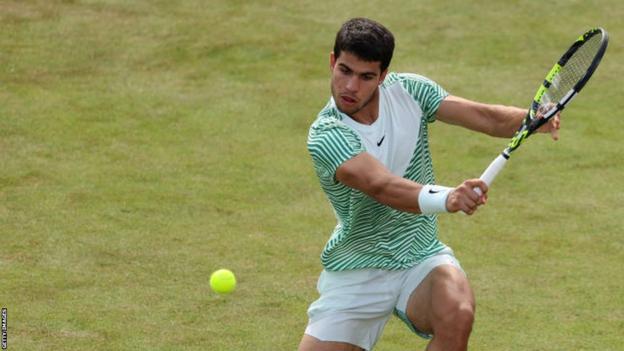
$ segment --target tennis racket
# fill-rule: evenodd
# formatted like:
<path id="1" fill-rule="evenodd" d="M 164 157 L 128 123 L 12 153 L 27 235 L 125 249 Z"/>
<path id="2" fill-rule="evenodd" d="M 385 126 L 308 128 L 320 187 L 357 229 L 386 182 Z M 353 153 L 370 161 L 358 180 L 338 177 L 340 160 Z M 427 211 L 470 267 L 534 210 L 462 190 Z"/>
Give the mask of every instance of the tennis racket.
<path id="1" fill-rule="evenodd" d="M 608 43 L 608 34 L 603 28 L 594 28 L 579 37 L 552 68 L 537 91 L 523 123 L 516 132 L 507 146 L 498 157 L 494 159 L 480 177 L 489 187 L 494 179 L 502 169 L 511 155 L 527 138 L 559 112 L 564 109 L 583 88 L 598 66 L 606 50 Z M 474 189 L 479 195 L 483 194 L 479 188 Z"/>

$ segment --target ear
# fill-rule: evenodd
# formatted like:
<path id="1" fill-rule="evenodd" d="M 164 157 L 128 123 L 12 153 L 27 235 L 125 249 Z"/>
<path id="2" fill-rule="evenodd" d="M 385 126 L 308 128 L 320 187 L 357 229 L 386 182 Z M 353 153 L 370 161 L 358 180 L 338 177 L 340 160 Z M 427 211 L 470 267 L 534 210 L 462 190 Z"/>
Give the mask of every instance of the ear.
<path id="1" fill-rule="evenodd" d="M 334 68 L 336 63 L 336 58 L 334 52 L 330 52 L 330 71 L 333 71 Z"/>
<path id="2" fill-rule="evenodd" d="M 382 84 L 385 79 L 386 76 L 388 72 L 388 71 L 387 67 L 385 70 L 381 72 L 379 80 L 379 84 Z"/>

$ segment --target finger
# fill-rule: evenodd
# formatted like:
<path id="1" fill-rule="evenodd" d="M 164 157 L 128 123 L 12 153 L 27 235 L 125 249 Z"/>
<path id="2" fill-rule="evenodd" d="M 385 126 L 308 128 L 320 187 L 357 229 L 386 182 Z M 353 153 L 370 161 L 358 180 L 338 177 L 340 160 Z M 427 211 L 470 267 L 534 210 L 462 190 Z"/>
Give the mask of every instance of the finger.
<path id="1" fill-rule="evenodd" d="M 559 129 L 560 127 L 561 119 L 559 114 L 557 114 L 553 119 L 552 124 L 555 129 Z"/>
<path id="2" fill-rule="evenodd" d="M 481 189 L 478 187 L 468 187 L 466 191 L 464 193 L 465 198 L 468 203 L 468 205 L 476 204 L 479 200 L 483 193 L 479 193 L 474 190 L 475 189 Z"/>
<path id="3" fill-rule="evenodd" d="M 475 213 L 477 208 L 476 204 L 474 207 L 470 206 L 466 206 L 464 210 L 463 208 L 463 212 L 468 215 L 471 215 Z"/>
<path id="4" fill-rule="evenodd" d="M 479 198 L 478 198 L 474 200 L 470 198 L 464 201 L 464 205 L 469 209 L 473 210 L 478 207 L 478 204 Z"/>
<path id="5" fill-rule="evenodd" d="M 488 190 L 488 186 L 483 180 L 479 179 L 469 179 L 464 182 L 464 184 L 468 186 L 469 189 L 478 188 L 481 190 L 482 194 L 486 194 Z M 472 192 L 478 195 L 480 195 L 473 191 Z"/>
<path id="6" fill-rule="evenodd" d="M 487 202 L 488 197 L 487 194 L 483 194 L 480 198 L 479 201 L 479 205 L 485 205 Z"/>
<path id="7" fill-rule="evenodd" d="M 469 185 L 468 187 L 473 191 L 468 191 L 467 196 L 471 200 L 468 205 L 475 208 L 482 205 L 485 205 L 488 197 L 487 192 L 489 189 L 486 183 L 483 182 L 482 187 Z"/>
<path id="8" fill-rule="evenodd" d="M 556 141 L 557 140 L 559 139 L 559 135 L 560 121 L 559 116 L 554 116 L 556 117 L 552 120 L 551 125 L 550 131 L 552 139 Z"/>
<path id="9" fill-rule="evenodd" d="M 557 129 L 552 129 L 551 132 L 551 136 L 554 141 L 557 141 L 559 138 L 559 130 Z"/>

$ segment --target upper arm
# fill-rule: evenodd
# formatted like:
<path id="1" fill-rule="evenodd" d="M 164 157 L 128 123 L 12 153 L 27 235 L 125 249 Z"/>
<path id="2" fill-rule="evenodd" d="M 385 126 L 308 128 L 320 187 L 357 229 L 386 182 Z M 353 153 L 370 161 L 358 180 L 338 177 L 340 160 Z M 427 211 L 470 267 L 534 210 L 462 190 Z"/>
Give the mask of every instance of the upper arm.
<path id="1" fill-rule="evenodd" d="M 335 176 L 337 170 L 342 164 L 364 151 L 364 148 L 359 137 L 351 130 L 345 126 L 333 121 L 329 121 L 311 129 L 308 139 L 307 146 L 313 161 L 316 172 L 322 182 L 331 183 L 337 182 Z"/>
<path id="2" fill-rule="evenodd" d="M 346 161 L 337 168 L 336 175 L 336 179 L 343 184 L 360 191 L 370 196 L 375 197 L 384 187 L 389 181 L 392 176 L 391 172 L 379 161 L 367 152 L 363 152 L 358 155 Z"/>

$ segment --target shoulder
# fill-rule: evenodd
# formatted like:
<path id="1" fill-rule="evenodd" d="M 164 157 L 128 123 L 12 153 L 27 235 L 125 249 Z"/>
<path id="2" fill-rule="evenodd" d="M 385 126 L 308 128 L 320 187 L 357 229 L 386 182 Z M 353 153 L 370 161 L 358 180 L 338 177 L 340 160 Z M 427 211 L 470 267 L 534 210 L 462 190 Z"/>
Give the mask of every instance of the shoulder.
<path id="1" fill-rule="evenodd" d="M 429 78 L 418 74 L 412 73 L 401 73 L 391 72 L 387 74 L 387 75 L 382 85 L 385 88 L 389 88 L 397 84 L 407 90 L 420 89 L 429 89 L 433 88 L 437 90 L 441 88 L 436 82 Z"/>
<path id="2" fill-rule="evenodd" d="M 339 151 L 348 153 L 362 150 L 363 146 L 358 134 L 349 126 L 343 122 L 343 116 L 337 109 L 334 104 L 330 101 L 317 117 L 310 127 L 307 140 L 308 150 L 312 153 L 334 153 Z"/>
<path id="3" fill-rule="evenodd" d="M 343 116 L 337 109 L 331 100 L 326 107 L 320 112 L 310 128 L 307 141 L 307 149 L 313 160 L 318 174 L 323 179 L 328 179 L 334 182 L 334 177 L 336 170 L 342 163 L 358 154 L 364 150 L 362 142 L 355 131 L 342 121 Z"/>
<path id="4" fill-rule="evenodd" d="M 450 94 L 434 81 L 424 76 L 412 73 L 389 73 L 386 77 L 382 86 L 391 94 L 406 94 L 411 99 L 418 104 L 428 122 L 434 122 L 435 116 L 441 102 Z M 394 87 L 398 85 L 400 89 Z"/>
<path id="5" fill-rule="evenodd" d="M 343 118 L 340 113 L 331 101 L 320 111 L 315 120 L 311 125 L 309 131 L 309 137 L 317 134 L 326 132 L 337 129 L 350 129 L 342 120 Z"/>

